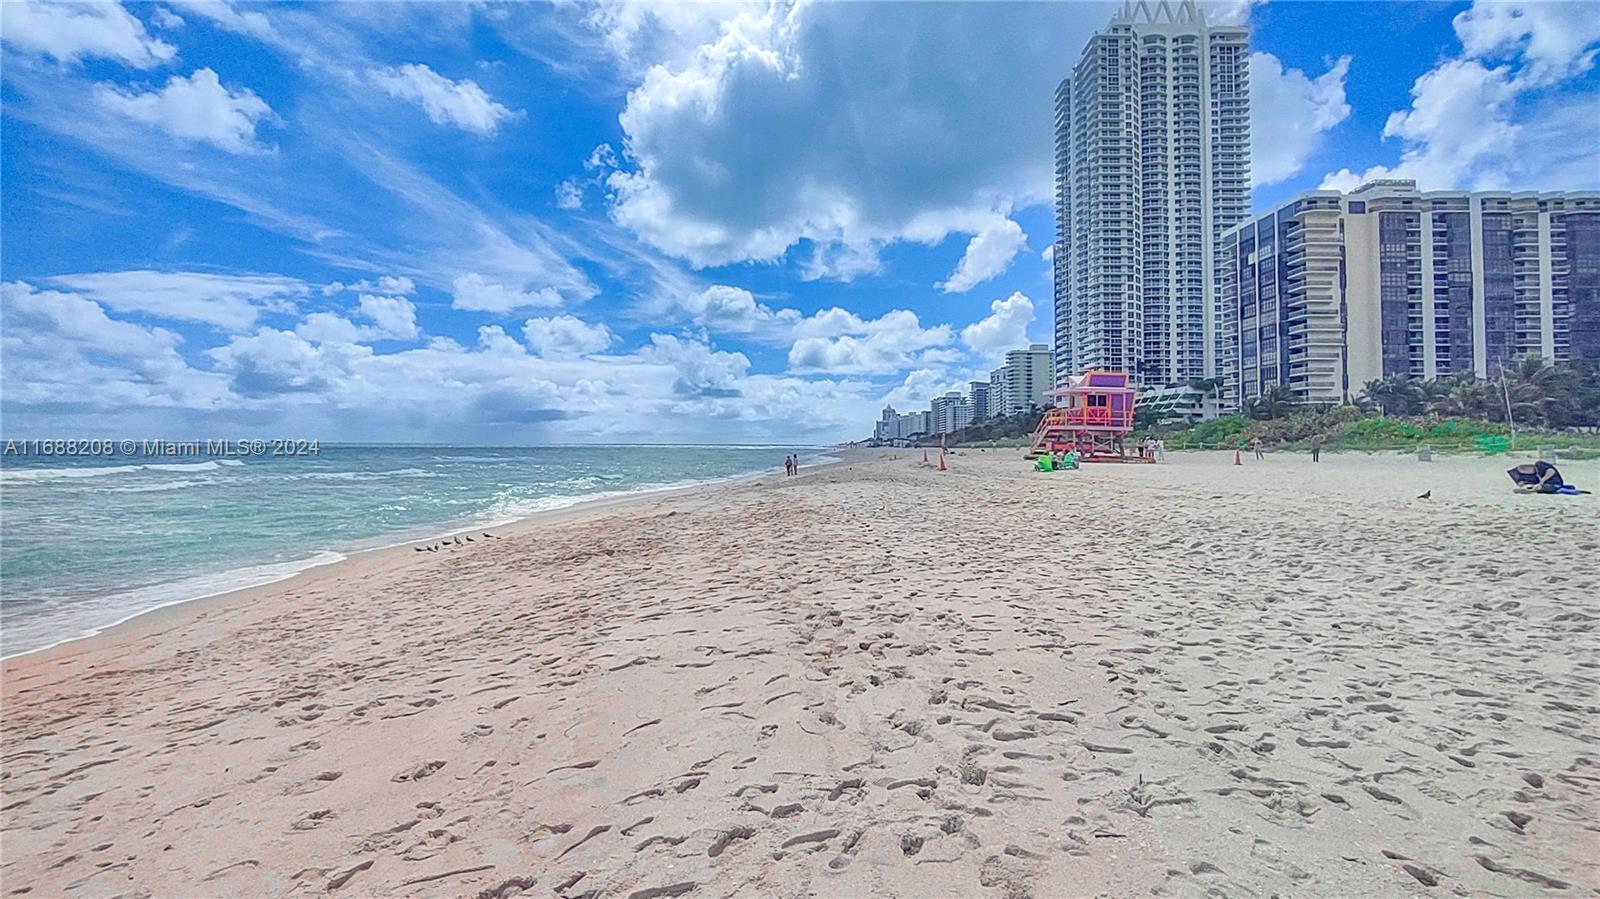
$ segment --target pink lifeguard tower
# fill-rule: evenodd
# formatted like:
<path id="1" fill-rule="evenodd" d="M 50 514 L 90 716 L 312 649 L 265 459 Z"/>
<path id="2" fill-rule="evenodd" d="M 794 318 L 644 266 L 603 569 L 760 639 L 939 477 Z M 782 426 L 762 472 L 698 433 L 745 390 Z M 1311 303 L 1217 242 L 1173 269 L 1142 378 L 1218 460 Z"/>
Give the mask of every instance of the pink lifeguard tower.
<path id="1" fill-rule="evenodd" d="M 1067 386 L 1053 390 L 1057 405 L 1045 412 L 1032 438 L 1030 457 L 1053 452 L 1077 452 L 1081 461 L 1145 461 L 1139 456 L 1126 454 L 1125 445 L 1132 433 L 1137 390 L 1130 385 L 1126 372 L 1090 371 L 1072 379 Z"/>

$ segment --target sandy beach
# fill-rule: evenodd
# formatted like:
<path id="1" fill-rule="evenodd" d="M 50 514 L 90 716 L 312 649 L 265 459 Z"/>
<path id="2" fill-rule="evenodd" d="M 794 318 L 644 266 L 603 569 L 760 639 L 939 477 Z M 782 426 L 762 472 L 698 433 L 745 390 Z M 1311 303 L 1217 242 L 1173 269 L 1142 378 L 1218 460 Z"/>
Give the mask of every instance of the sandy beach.
<path id="1" fill-rule="evenodd" d="M 2 882 L 5 896 L 706 896 L 1507 896 L 1600 894 L 1600 497 L 1513 496 L 1502 459 L 1279 455 L 1233 467 L 1231 454 L 1171 454 L 1167 463 L 1036 473 L 1012 451 L 960 452 L 943 473 L 903 451 L 851 453 L 838 465 L 601 506 L 528 521 L 440 553 L 375 551 L 273 586 L 162 610 L 96 637 L 4 662 Z M 1600 488 L 1600 463 L 1564 465 L 1569 481 Z"/>

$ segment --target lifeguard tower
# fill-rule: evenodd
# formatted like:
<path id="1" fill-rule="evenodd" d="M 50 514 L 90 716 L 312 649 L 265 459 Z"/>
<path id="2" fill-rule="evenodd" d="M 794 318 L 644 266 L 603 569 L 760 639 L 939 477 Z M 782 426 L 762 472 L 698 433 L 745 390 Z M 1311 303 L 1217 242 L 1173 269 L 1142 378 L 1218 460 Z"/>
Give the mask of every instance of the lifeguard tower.
<path id="1" fill-rule="evenodd" d="M 1076 452 L 1082 461 L 1143 461 L 1138 455 L 1127 455 L 1125 446 L 1133 431 L 1137 390 L 1128 383 L 1129 376 L 1124 372 L 1091 371 L 1071 379 L 1068 385 L 1052 391 L 1057 405 L 1044 413 L 1031 441 L 1030 458 L 1049 452 Z"/>

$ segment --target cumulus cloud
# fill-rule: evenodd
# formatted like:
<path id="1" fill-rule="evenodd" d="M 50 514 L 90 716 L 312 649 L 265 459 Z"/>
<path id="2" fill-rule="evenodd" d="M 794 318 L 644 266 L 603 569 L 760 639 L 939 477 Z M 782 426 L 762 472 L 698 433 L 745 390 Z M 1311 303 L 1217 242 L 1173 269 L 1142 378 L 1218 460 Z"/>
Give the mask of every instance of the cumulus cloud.
<path id="1" fill-rule="evenodd" d="M 452 81 L 423 64 L 407 64 L 399 67 L 372 70 L 371 76 L 377 85 L 392 96 L 420 105 L 434 124 L 453 125 L 482 136 L 493 135 L 503 122 L 516 116 L 511 110 L 494 100 L 473 80 Z"/>
<path id="2" fill-rule="evenodd" d="M 991 313 L 984 318 L 964 328 L 961 335 L 964 343 L 974 351 L 992 357 L 1001 355 L 1006 351 L 1025 347 L 1027 343 L 1027 330 L 1034 317 L 1034 306 L 1030 299 L 1020 292 L 1015 292 L 1006 298 L 994 300 L 990 305 Z"/>
<path id="3" fill-rule="evenodd" d="M 116 311 L 141 313 L 166 320 L 199 322 L 234 332 L 248 328 L 265 312 L 293 312 L 296 299 L 309 293 L 309 286 L 297 279 L 271 275 L 224 275 L 194 272 L 160 272 L 148 270 L 73 274 L 51 278 L 50 282 L 70 288 Z"/>
<path id="4" fill-rule="evenodd" d="M 216 73 L 208 67 L 196 70 L 189 78 L 174 75 L 163 88 L 143 94 L 103 84 L 97 89 L 96 98 L 104 108 L 137 122 L 158 128 L 183 141 L 208 143 L 231 153 L 245 154 L 266 152 L 255 140 L 256 122 L 273 115 L 269 105 L 246 87 L 234 92 L 222 86 Z"/>
<path id="5" fill-rule="evenodd" d="M 523 329 L 524 339 L 529 348 L 540 355 L 551 357 L 587 355 L 600 352 L 609 347 L 616 338 L 609 328 L 602 323 L 589 324 L 573 316 L 563 315 L 546 318 L 533 318 L 526 321 Z"/>
<path id="6" fill-rule="evenodd" d="M 13 48 L 42 54 L 62 63 L 74 63 L 89 57 L 112 59 L 136 68 L 148 68 L 171 60 L 177 54 L 174 47 L 148 34 L 142 22 L 116 2 L 74 4 L 24 0 L 4 4 L 4 26 L 0 30 L 0 39 Z"/>
<path id="7" fill-rule="evenodd" d="M 679 374 L 673 386 L 674 393 L 701 396 L 729 398 L 739 395 L 738 383 L 748 372 L 750 365 L 748 358 L 741 353 L 715 350 L 704 342 L 680 338 L 672 335 L 650 334 L 650 343 L 638 351 L 641 358 L 668 364 Z"/>
<path id="8" fill-rule="evenodd" d="M 1587 165 L 1573 165 L 1573 148 L 1568 140 L 1529 139 L 1529 133 L 1549 136 L 1551 122 L 1568 120 L 1566 112 L 1575 107 L 1594 109 L 1594 91 L 1580 91 L 1553 104 L 1539 102 L 1593 67 L 1600 40 L 1600 19 L 1582 4 L 1478 0 L 1452 22 L 1462 45 L 1461 55 L 1443 60 L 1413 82 L 1410 107 L 1390 114 L 1382 136 L 1399 140 L 1401 148 L 1397 164 L 1373 166 L 1359 173 L 1346 168 L 1326 175 L 1322 187 L 1346 190 L 1375 178 L 1411 178 L 1423 189 L 1463 188 L 1490 189 L 1515 185 L 1524 188 L 1590 187 L 1593 183 L 1592 140 Z"/>
<path id="9" fill-rule="evenodd" d="M 330 312 L 315 312 L 308 315 L 294 329 L 293 333 L 304 340 L 319 343 L 343 343 L 354 344 L 366 339 L 363 330 L 347 318 Z"/>
<path id="10" fill-rule="evenodd" d="M 1026 244 L 1027 237 L 1017 223 L 1005 217 L 996 217 L 991 224 L 980 231 L 971 239 L 957 268 L 950 278 L 936 286 L 946 293 L 963 293 L 984 282 L 1003 273 Z"/>
<path id="11" fill-rule="evenodd" d="M 393 339 L 414 339 L 420 334 L 415 315 L 415 307 L 410 301 L 398 296 L 378 296 L 365 294 L 359 297 L 358 306 L 360 314 L 372 321 L 377 336 Z"/>
<path id="12" fill-rule="evenodd" d="M 371 323 L 358 324 L 349 318 L 330 312 L 315 312 L 308 315 L 294 328 L 294 334 L 304 340 L 319 343 L 353 344 L 381 340 L 411 340 L 420 336 L 420 330 L 416 322 L 414 305 L 403 297 L 367 295 L 360 296 L 355 314 Z"/>
<path id="13" fill-rule="evenodd" d="M 678 299 L 678 303 L 698 323 L 717 330 L 748 333 L 769 325 L 794 322 L 800 318 L 799 313 L 790 309 L 774 310 L 758 302 L 750 291 L 739 287 L 717 284 Z"/>
<path id="14" fill-rule="evenodd" d="M 942 369 L 921 368 L 908 373 L 902 382 L 882 397 L 882 404 L 893 406 L 902 413 L 929 409 L 930 399 L 953 391 L 962 392 L 966 386 L 961 380 L 949 377 Z"/>
<path id="15" fill-rule="evenodd" d="M 1600 17 L 1592 6 L 1583 3 L 1543 2 L 1478 2 L 1453 18 L 1453 26 L 1467 56 L 1490 58 L 1504 56 L 1522 59 L 1524 79 L 1537 84 L 1548 83 L 1587 72 L 1594 64 L 1598 50 L 1593 45 L 1600 40 Z"/>
<path id="16" fill-rule="evenodd" d="M 23 281 L 0 284 L 0 316 L 6 324 L 0 335 L 0 380 L 6 385 L 2 400 L 9 410 L 25 410 L 33 405 L 51 409 L 78 402 L 107 408 L 184 406 L 199 409 L 215 408 L 226 391 L 220 378 L 190 368 L 177 351 L 182 338 L 167 329 L 112 319 L 100 304 L 75 294 L 36 289 Z"/>
<path id="17" fill-rule="evenodd" d="M 1341 57 L 1322 74 L 1313 78 L 1301 69 L 1286 69 L 1278 58 L 1271 53 L 1257 52 L 1250 56 L 1252 155 L 1253 183 L 1258 186 L 1281 182 L 1299 173 L 1322 144 L 1325 133 L 1348 118 L 1352 109 L 1346 100 L 1345 83 L 1351 61 L 1349 56 Z"/>
<path id="18" fill-rule="evenodd" d="M 620 167 L 609 175 L 613 218 L 658 249 L 702 267 L 748 260 L 773 261 L 799 247 L 807 275 L 846 278 L 877 270 L 879 249 L 898 240 L 934 244 L 955 233 L 977 236 L 947 286 L 956 291 L 1001 271 L 1020 238 L 1015 224 L 998 225 L 996 212 L 1051 198 L 1053 154 L 1046 115 L 1020 112 L 1044 104 L 1070 62 L 1063 48 L 1077 45 L 1104 22 L 1103 10 L 1067 4 L 935 5 L 775 4 L 713 7 L 711 13 L 674 9 L 671 19 L 607 12 L 592 18 L 640 73 L 620 119 L 627 139 Z M 917 34 L 919 53 L 901 53 L 903 34 Z"/>
<path id="19" fill-rule="evenodd" d="M 562 304 L 562 296 L 554 288 L 546 287 L 531 291 L 488 281 L 475 272 L 454 278 L 452 307 L 457 309 L 501 313 L 507 313 L 521 308 L 558 306 Z"/>
<path id="20" fill-rule="evenodd" d="M 802 335 L 792 344 L 788 357 L 789 369 L 799 372 L 829 372 L 863 374 L 887 374 L 913 367 L 924 355 L 923 351 L 948 345 L 952 339 L 952 329 L 946 324 L 924 329 L 915 313 L 908 310 L 894 310 L 877 319 L 865 320 L 845 310 L 835 308 L 821 312 L 795 325 L 795 333 Z"/>

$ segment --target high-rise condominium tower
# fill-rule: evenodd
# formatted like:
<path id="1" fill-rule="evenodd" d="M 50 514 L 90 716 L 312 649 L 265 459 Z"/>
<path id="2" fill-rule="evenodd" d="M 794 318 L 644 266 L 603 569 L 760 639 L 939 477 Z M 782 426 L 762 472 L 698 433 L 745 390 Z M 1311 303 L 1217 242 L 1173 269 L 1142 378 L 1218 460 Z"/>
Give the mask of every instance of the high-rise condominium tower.
<path id="1" fill-rule="evenodd" d="M 1419 191 L 1414 180 L 1380 180 L 1346 194 L 1335 191 L 1309 191 L 1230 230 L 1221 239 L 1224 300 L 1238 306 L 1240 347 L 1237 400 L 1247 401 L 1278 385 L 1306 403 L 1341 403 L 1358 397 L 1367 381 L 1387 377 L 1429 379 L 1458 373 L 1492 378 L 1527 355 L 1555 362 L 1600 361 L 1600 191 L 1526 192 Z"/>
<path id="2" fill-rule="evenodd" d="M 1089 42 L 1072 74 L 1061 83 L 1056 96 L 1057 243 L 1054 250 L 1055 372 L 1058 382 L 1091 369 L 1127 370 L 1145 385 L 1183 383 L 1196 378 L 1227 377 L 1235 368 L 1234 313 L 1221 302 L 1215 251 L 1220 234 L 1247 218 L 1250 181 L 1248 30 L 1239 26 L 1209 26 L 1192 1 L 1149 3 L 1131 3 Z"/>

